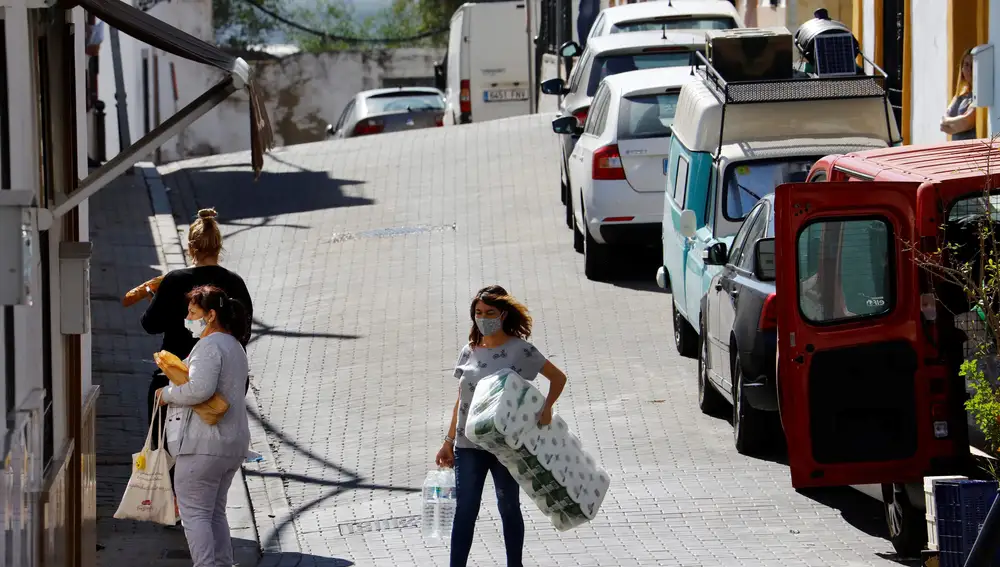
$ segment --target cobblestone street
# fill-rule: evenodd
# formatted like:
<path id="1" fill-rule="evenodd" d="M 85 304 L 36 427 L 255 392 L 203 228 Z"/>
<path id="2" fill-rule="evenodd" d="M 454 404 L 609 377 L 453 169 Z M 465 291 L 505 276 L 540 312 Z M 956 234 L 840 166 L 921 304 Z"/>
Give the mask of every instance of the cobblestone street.
<path id="1" fill-rule="evenodd" d="M 638 267 L 625 280 L 610 284 L 591 283 L 582 275 L 582 258 L 573 251 L 558 198 L 558 149 L 546 115 L 472 125 L 298 146 L 274 151 L 259 182 L 252 181 L 248 154 L 217 156 L 160 167 L 178 219 L 190 219 L 198 207 L 217 207 L 227 234 L 224 264 L 245 276 L 258 316 L 250 352 L 253 379 L 254 449 L 264 454 L 265 462 L 245 468 L 266 565 L 447 565 L 446 548 L 425 543 L 414 523 L 419 487 L 441 443 L 456 388 L 451 369 L 468 329 L 468 302 L 476 288 L 500 282 L 529 306 L 536 321 L 533 342 L 569 375 L 569 385 L 556 407 L 612 476 L 612 488 L 596 521 L 559 534 L 529 502 L 523 504 L 527 517 L 526 565 L 801 565 L 834 566 L 894 564 L 878 503 L 849 489 L 793 492 L 785 464 L 743 457 L 734 450 L 729 422 L 702 415 L 696 407 L 696 361 L 680 358 L 673 347 L 669 295 L 655 289 L 653 265 Z M 472 565 L 504 564 L 499 521 L 488 485 L 473 550 Z"/>

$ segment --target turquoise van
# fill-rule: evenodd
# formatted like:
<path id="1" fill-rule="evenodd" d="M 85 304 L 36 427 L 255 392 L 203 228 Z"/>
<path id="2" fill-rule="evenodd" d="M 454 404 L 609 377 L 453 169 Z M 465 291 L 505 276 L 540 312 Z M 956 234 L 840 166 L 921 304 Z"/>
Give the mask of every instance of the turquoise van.
<path id="1" fill-rule="evenodd" d="M 766 84 L 746 82 L 727 84 L 706 60 L 694 72 L 703 79 L 683 86 L 678 103 L 668 163 L 662 231 L 663 262 L 656 275 L 657 285 L 673 293 L 674 341 L 679 354 L 694 358 L 698 352 L 702 304 L 713 276 L 723 268 L 704 264 L 709 253 L 724 257 L 746 215 L 761 198 L 772 193 L 779 184 L 804 181 L 813 163 L 825 155 L 891 146 L 899 137 L 882 82 L 876 77 L 861 75 L 831 79 L 809 77 Z M 804 91 L 812 99 L 802 101 Z"/>

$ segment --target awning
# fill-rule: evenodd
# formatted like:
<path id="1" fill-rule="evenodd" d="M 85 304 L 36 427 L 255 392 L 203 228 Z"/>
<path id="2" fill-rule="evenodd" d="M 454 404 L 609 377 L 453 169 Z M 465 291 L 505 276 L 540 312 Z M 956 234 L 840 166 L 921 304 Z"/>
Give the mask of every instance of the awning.
<path id="1" fill-rule="evenodd" d="M 263 153 L 273 147 L 273 135 L 267 113 L 255 87 L 249 66 L 243 59 L 227 53 L 220 48 L 184 32 L 120 0 L 70 0 L 68 8 L 79 5 L 112 27 L 140 41 L 167 52 L 186 59 L 215 67 L 228 74 L 225 78 L 146 135 L 96 170 L 83 180 L 75 191 L 57 205 L 53 212 L 54 216 L 59 217 L 78 205 L 183 129 L 238 90 L 245 89 L 249 96 L 251 162 L 255 177 L 259 176 L 263 165 Z"/>

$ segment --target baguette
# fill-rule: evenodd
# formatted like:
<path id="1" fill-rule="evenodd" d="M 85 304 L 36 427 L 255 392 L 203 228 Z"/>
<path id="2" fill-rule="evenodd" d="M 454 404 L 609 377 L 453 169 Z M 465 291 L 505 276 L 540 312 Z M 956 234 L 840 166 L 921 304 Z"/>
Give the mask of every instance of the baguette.
<path id="1" fill-rule="evenodd" d="M 189 382 L 187 365 L 175 355 L 167 351 L 159 351 L 153 355 L 155 363 L 164 373 L 173 385 L 179 386 Z M 217 391 L 207 400 L 191 407 L 207 425 L 216 425 L 229 409 L 229 404 Z"/>
<path id="2" fill-rule="evenodd" d="M 153 294 L 155 294 L 164 276 L 162 275 L 149 280 L 127 292 L 122 302 L 125 307 L 129 307 Z"/>

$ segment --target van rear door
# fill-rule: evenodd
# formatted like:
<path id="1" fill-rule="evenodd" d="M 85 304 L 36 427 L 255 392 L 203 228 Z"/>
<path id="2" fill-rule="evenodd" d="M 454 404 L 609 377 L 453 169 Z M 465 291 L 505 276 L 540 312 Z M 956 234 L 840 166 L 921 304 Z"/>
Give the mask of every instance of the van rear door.
<path id="1" fill-rule="evenodd" d="M 468 35 L 470 95 L 472 106 L 472 121 L 477 122 L 528 114 L 530 110 L 529 95 L 529 66 L 526 36 L 527 19 L 525 2 L 505 2 L 476 3 L 470 6 L 467 15 L 471 17 Z"/>
<path id="2" fill-rule="evenodd" d="M 930 382 L 925 357 L 920 307 L 920 275 L 907 243 L 914 242 L 915 189 L 912 184 L 863 182 L 782 184 L 775 191 L 776 286 L 779 303 L 778 384 L 782 424 L 787 438 L 792 481 L 794 488 L 919 481 L 937 457 L 955 450 L 932 420 Z"/>

